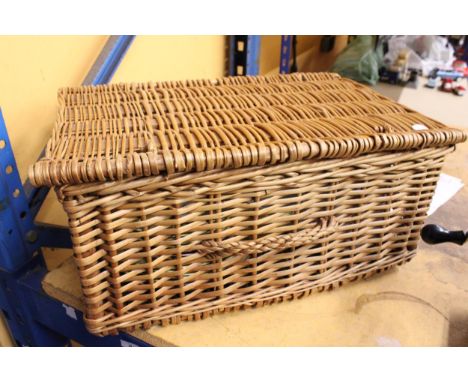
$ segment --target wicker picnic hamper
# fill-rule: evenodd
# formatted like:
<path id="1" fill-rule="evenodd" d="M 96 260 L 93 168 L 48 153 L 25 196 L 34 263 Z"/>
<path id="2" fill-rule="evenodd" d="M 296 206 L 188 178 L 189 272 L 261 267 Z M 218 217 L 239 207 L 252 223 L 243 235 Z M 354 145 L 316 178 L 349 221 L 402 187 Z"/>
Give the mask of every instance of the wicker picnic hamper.
<path id="1" fill-rule="evenodd" d="M 364 86 L 330 73 L 304 73 L 266 77 L 235 77 L 216 80 L 89 86 L 60 89 L 58 121 L 43 158 L 30 169 L 32 184 L 53 186 L 67 214 L 86 307 L 85 317 L 88 330 L 98 335 L 113 334 L 120 328 L 135 328 L 204 318 L 212 314 L 265 305 L 308 295 L 368 276 L 410 260 L 415 254 L 418 237 L 445 157 L 466 135 L 387 99 Z"/>

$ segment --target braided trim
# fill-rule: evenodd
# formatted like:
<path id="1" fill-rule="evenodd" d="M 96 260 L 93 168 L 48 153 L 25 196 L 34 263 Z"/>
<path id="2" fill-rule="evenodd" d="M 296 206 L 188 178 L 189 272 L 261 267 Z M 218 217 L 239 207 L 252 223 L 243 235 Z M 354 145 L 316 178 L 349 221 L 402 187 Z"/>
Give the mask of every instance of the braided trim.
<path id="1" fill-rule="evenodd" d="M 217 254 L 222 255 L 251 254 L 267 252 L 273 250 L 281 250 L 292 247 L 307 245 L 329 234 L 335 230 L 338 225 L 335 218 L 326 219 L 322 218 L 318 224 L 312 228 L 303 230 L 296 233 L 267 237 L 257 240 L 232 242 L 226 243 L 214 241 L 206 241 L 201 243 L 202 248 L 198 251 L 205 255 Z"/>

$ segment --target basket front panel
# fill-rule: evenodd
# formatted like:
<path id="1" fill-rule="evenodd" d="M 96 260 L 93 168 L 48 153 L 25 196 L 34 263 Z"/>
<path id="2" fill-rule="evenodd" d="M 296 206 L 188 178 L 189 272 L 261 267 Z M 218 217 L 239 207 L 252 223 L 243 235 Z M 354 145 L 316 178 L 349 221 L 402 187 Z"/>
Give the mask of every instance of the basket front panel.
<path id="1" fill-rule="evenodd" d="M 213 313 L 299 297 L 314 290 L 321 290 L 367 276 L 408 260 L 414 255 L 421 225 L 426 215 L 447 149 L 427 149 L 416 152 L 376 154 L 345 160 L 304 161 L 274 166 L 202 173 L 164 178 L 156 177 L 97 185 L 70 186 L 63 189 L 63 203 L 69 214 L 71 230 L 86 304 L 88 329 L 96 333 L 106 333 L 122 327 L 134 327 L 201 318 Z M 336 223 L 332 230 L 305 243 L 265 249 L 260 243 L 298 235 L 331 218 Z M 247 247 L 240 252 L 221 250 L 239 245 Z M 206 253 L 207 242 L 222 249 Z"/>

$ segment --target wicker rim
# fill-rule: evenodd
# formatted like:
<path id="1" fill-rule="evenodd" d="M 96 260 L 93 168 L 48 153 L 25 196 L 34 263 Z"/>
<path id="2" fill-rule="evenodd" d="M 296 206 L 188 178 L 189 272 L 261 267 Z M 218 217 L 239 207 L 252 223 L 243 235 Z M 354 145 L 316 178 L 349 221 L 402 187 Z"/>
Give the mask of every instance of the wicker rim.
<path id="1" fill-rule="evenodd" d="M 125 84 L 61 89 L 59 93 L 60 108 L 57 125 L 48 144 L 45 157 L 30 168 L 29 176 L 33 185 L 60 185 L 119 180 L 137 177 L 269 165 L 318 158 L 351 158 L 367 153 L 386 151 L 401 151 L 451 145 L 464 141 L 468 136 L 465 132 L 453 129 L 391 101 L 364 86 L 330 73 L 300 73 L 289 75 L 226 78 L 214 81 L 205 80 L 151 84 Z"/>

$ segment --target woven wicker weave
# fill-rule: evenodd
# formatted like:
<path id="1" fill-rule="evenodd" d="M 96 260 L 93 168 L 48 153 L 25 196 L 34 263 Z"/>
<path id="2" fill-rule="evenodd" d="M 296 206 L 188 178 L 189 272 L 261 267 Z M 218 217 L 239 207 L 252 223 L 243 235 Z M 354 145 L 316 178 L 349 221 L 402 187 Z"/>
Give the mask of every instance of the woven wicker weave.
<path id="1" fill-rule="evenodd" d="M 86 307 L 86 321 L 89 331 L 103 335 L 119 330 L 203 318 L 212 314 L 292 299 L 371 275 L 409 260 L 415 254 L 419 230 L 424 221 L 445 155 L 466 138 L 465 134 L 399 105 L 361 85 L 328 72 L 260 77 L 235 77 L 214 81 L 193 81 L 69 88 L 60 90 L 58 122 L 43 158 L 31 168 L 30 177 L 35 185 L 54 185 L 68 216 Z"/>

